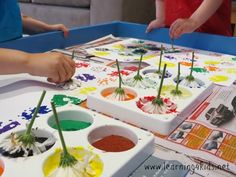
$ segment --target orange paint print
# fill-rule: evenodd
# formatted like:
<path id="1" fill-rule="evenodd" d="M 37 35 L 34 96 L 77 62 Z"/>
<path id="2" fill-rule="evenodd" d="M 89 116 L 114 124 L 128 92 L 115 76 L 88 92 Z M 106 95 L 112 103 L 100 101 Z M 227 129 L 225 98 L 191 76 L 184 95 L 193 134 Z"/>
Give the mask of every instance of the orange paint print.
<path id="1" fill-rule="evenodd" d="M 181 65 L 190 67 L 191 65 L 191 63 L 189 62 L 185 62 L 184 61 L 180 62 Z"/>
<path id="2" fill-rule="evenodd" d="M 208 71 L 220 71 L 220 68 L 213 66 L 207 66 L 204 68 Z"/>
<path id="3" fill-rule="evenodd" d="M 134 99 L 136 96 L 130 93 L 124 93 L 127 95 L 127 99 L 126 97 L 124 101 L 128 101 Z M 112 91 L 110 93 L 109 91 L 105 92 L 102 92 L 102 96 L 105 97 L 107 97 L 115 92 Z"/>
<path id="4" fill-rule="evenodd" d="M 1 177 L 4 171 L 4 165 L 2 160 L 0 160 L 0 175 Z"/>

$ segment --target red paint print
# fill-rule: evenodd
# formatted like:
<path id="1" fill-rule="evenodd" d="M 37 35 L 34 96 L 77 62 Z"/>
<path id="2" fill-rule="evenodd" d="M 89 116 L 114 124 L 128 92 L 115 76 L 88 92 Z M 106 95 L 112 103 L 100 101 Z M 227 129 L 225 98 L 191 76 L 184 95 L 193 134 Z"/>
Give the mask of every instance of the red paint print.
<path id="1" fill-rule="evenodd" d="M 128 66 L 123 68 L 126 70 L 133 71 L 137 71 L 138 69 L 138 67 L 134 66 Z"/>
<path id="2" fill-rule="evenodd" d="M 82 68 L 82 67 L 86 68 L 90 65 L 88 63 L 84 62 L 78 62 L 80 63 L 76 63 L 75 66 L 77 68 Z"/>
<path id="3" fill-rule="evenodd" d="M 168 114 L 177 113 L 177 105 L 174 103 L 168 98 L 160 98 L 162 99 L 164 104 L 159 107 L 164 107 L 161 109 L 161 113 L 157 113 L 160 114 Z M 157 105 L 152 104 L 152 101 L 157 97 L 153 96 L 145 96 L 147 97 L 139 98 L 139 101 L 136 102 L 137 107 L 143 111 L 143 112 L 151 114 L 157 114 L 155 113 L 148 112 L 149 109 L 149 107 L 147 111 L 145 107 L 148 103 L 150 107 L 150 102 L 152 107 L 157 106 Z"/>
<path id="4" fill-rule="evenodd" d="M 131 74 L 127 71 L 122 70 L 120 71 L 121 75 L 129 76 L 127 75 Z M 119 74 L 119 72 L 118 71 L 114 71 L 110 74 L 107 75 L 114 76 L 118 76 Z"/>

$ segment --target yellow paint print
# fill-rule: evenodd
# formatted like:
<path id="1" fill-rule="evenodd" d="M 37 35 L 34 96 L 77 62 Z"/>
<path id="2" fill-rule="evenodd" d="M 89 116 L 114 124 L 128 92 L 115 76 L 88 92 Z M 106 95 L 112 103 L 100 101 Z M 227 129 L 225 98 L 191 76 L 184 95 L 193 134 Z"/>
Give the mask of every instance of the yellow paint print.
<path id="1" fill-rule="evenodd" d="M 176 64 L 171 62 L 166 61 L 162 61 L 161 66 L 162 67 L 164 67 L 165 64 L 167 64 L 167 67 L 172 67 L 170 68 L 176 67 Z M 156 63 L 157 67 L 159 64 L 160 63 Z"/>
<path id="2" fill-rule="evenodd" d="M 209 60 L 204 62 L 206 65 L 219 65 L 220 63 L 220 61 Z"/>
<path id="3" fill-rule="evenodd" d="M 212 82 L 223 82 L 228 80 L 229 78 L 227 76 L 221 75 L 215 75 L 209 78 Z"/>
<path id="4" fill-rule="evenodd" d="M 236 74 L 236 68 L 228 68 L 227 71 L 228 74 Z"/>
<path id="5" fill-rule="evenodd" d="M 157 57 L 157 55 L 153 54 L 149 55 L 147 55 L 143 57 L 143 60 L 146 60 L 151 59 L 155 57 Z M 139 59 L 138 58 L 138 60 L 139 60 Z"/>
<path id="6" fill-rule="evenodd" d="M 81 94 L 87 95 L 92 92 L 97 90 L 97 88 L 95 87 L 84 87 L 80 89 L 79 92 Z"/>
<path id="7" fill-rule="evenodd" d="M 96 51 L 92 53 L 94 54 L 93 55 L 102 57 L 105 56 L 110 55 L 110 52 L 104 51 Z"/>
<path id="8" fill-rule="evenodd" d="M 187 98 L 192 96 L 191 90 L 190 92 L 188 89 L 181 87 L 179 87 L 179 89 L 182 93 L 181 95 L 175 96 L 170 93 L 172 92 L 170 91 L 175 90 L 176 86 L 174 85 L 164 85 L 162 88 L 162 95 L 165 97 L 173 97 L 182 99 Z"/>
<path id="9" fill-rule="evenodd" d="M 102 174 L 103 168 L 103 163 L 98 155 L 93 153 L 92 151 L 87 150 L 82 147 L 77 147 L 73 148 L 67 148 L 69 153 L 73 156 L 79 161 L 84 161 L 86 158 L 86 156 L 94 156 L 93 160 L 89 163 L 89 165 L 95 173 L 96 174 L 92 175 L 87 173 L 84 175 L 87 175 L 89 177 L 98 177 Z M 60 158 L 62 151 L 62 149 L 58 149 L 60 148 L 56 149 L 54 153 L 47 158 L 43 165 L 43 172 L 46 177 L 48 176 L 59 167 L 60 162 Z"/>
<path id="10" fill-rule="evenodd" d="M 125 50 L 126 47 L 122 44 L 116 44 L 112 46 L 112 48 L 121 50 Z"/>

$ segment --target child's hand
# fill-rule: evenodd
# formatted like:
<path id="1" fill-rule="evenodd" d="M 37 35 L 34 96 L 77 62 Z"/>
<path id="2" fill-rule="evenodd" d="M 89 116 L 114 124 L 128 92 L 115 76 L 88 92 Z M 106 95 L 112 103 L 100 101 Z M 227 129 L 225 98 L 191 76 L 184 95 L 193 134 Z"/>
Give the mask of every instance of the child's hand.
<path id="1" fill-rule="evenodd" d="M 59 83 L 67 81 L 74 75 L 75 71 L 75 64 L 73 60 L 71 58 L 60 53 L 43 53 L 41 54 L 29 54 L 27 65 L 30 74 L 34 75 L 47 77 L 49 82 Z"/>
<path id="2" fill-rule="evenodd" d="M 172 24 L 170 27 L 170 29 L 169 34 L 171 39 L 175 39 L 180 37 L 181 35 L 186 33 L 190 33 L 196 30 L 197 23 L 192 19 L 188 18 L 190 19 L 178 19 L 174 22 Z"/>
<path id="3" fill-rule="evenodd" d="M 165 26 L 164 22 L 163 22 L 159 20 L 155 19 L 156 20 L 151 21 L 148 26 L 146 30 L 146 33 L 148 33 L 152 31 L 152 30 L 156 28 L 160 28 Z"/>
<path id="4" fill-rule="evenodd" d="M 56 24 L 52 25 L 49 25 L 47 30 L 50 31 L 55 31 L 60 30 L 58 31 L 63 31 L 64 37 L 67 37 L 69 34 L 69 30 L 65 25 L 61 24 Z"/>

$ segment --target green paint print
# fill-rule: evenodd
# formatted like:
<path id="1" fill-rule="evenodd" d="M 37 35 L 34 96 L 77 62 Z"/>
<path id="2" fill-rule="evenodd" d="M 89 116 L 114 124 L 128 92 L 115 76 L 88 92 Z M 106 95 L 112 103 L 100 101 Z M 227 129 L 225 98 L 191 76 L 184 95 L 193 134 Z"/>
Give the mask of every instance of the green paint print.
<path id="1" fill-rule="evenodd" d="M 54 95 L 51 101 L 54 102 L 54 103 L 56 107 L 60 107 L 65 105 L 69 103 L 74 104 L 76 105 L 81 103 L 82 101 L 81 99 L 74 97 L 63 95 Z"/>
<path id="2" fill-rule="evenodd" d="M 84 129 L 90 126 L 92 124 L 89 122 L 87 122 L 75 120 L 61 120 L 60 123 L 62 131 L 75 131 L 79 130 Z M 51 128 L 57 129 L 57 125 L 55 124 L 51 126 L 53 127 Z"/>
<path id="3" fill-rule="evenodd" d="M 235 61 L 236 61 L 236 57 L 233 57 L 232 60 Z"/>
<path id="4" fill-rule="evenodd" d="M 198 67 L 194 67 L 191 69 L 195 72 L 200 73 L 204 73 L 208 72 L 206 69 Z"/>

